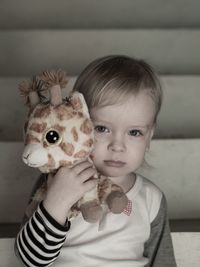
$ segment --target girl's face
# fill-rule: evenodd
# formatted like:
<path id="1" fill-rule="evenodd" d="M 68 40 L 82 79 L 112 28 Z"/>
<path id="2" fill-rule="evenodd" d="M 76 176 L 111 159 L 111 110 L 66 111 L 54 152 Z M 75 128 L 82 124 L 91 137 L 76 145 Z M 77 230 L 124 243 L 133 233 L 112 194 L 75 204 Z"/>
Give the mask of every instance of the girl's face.
<path id="1" fill-rule="evenodd" d="M 90 110 L 91 117 L 94 124 L 95 132 L 95 144 L 93 154 L 93 158 L 94 164 L 100 173 L 106 176 L 113 177 L 122 177 L 126 176 L 132 172 L 134 172 L 143 164 L 145 152 L 149 147 L 151 138 L 153 137 L 154 127 L 155 105 L 151 97 L 146 92 L 140 92 L 140 93 L 130 98 L 125 102 L 103 107 L 95 107 Z"/>

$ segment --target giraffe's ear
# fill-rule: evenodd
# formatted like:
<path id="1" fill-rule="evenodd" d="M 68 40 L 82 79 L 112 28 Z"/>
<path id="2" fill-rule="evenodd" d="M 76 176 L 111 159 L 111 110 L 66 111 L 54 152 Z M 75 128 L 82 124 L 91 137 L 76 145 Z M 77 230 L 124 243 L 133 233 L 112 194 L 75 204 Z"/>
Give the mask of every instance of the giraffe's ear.
<path id="1" fill-rule="evenodd" d="M 85 100 L 83 94 L 82 94 L 78 92 L 73 92 L 70 97 L 70 100 L 71 104 L 76 111 L 79 111 L 84 113 L 85 114 L 89 117 L 89 113 L 87 105 Z"/>
<path id="2" fill-rule="evenodd" d="M 19 89 L 20 93 L 24 100 L 26 106 L 27 106 L 31 109 L 33 109 L 40 101 L 40 99 L 38 93 L 38 83 L 37 78 L 35 75 L 31 81 L 23 81 L 23 82 L 19 84 Z"/>

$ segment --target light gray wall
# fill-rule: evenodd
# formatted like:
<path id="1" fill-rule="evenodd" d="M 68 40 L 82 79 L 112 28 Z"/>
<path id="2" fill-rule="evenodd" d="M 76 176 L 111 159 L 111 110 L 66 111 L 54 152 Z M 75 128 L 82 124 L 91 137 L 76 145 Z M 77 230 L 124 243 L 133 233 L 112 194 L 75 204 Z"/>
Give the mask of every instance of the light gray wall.
<path id="1" fill-rule="evenodd" d="M 97 29 L 123 28 L 121 29 L 134 28 L 199 28 L 200 22 L 199 9 L 200 5 L 198 0 L 173 0 L 168 1 L 162 0 L 105 0 L 56 0 L 33 0 L 35 1 L 18 0 L 16 4 L 11 0 L 1 0 L 0 5 L 0 24 L 2 29 L 39 29 L 43 28 L 50 29 L 88 29 L 93 28 Z"/>

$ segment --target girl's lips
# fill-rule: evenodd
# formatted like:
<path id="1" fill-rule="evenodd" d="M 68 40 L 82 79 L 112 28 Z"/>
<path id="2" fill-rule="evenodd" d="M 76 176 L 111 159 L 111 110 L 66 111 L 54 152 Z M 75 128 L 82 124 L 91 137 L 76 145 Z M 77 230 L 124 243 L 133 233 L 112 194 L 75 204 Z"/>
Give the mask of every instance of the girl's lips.
<path id="1" fill-rule="evenodd" d="M 121 161 L 105 160 L 104 160 L 105 165 L 109 166 L 110 167 L 118 167 L 119 168 L 124 166 L 125 164 L 126 166 L 126 163 Z"/>

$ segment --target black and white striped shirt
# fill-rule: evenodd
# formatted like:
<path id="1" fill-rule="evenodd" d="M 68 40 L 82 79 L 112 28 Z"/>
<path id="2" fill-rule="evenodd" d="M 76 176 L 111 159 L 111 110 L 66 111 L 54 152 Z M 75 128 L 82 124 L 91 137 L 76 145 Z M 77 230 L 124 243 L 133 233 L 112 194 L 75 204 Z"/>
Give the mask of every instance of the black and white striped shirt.
<path id="1" fill-rule="evenodd" d="M 15 250 L 17 254 L 25 265 L 26 266 L 34 267 L 39 266 L 48 266 L 52 264 L 58 256 L 66 238 L 66 235 L 70 227 L 70 222 L 66 221 L 65 227 L 56 222 L 44 208 L 41 202 L 37 209 L 32 216 L 26 223 L 19 233 L 16 239 Z"/>

